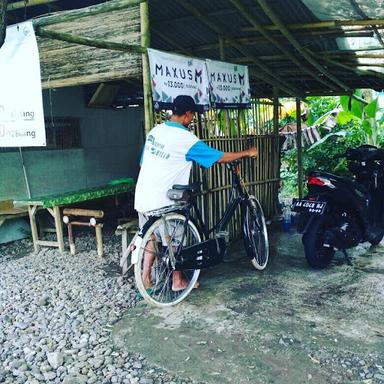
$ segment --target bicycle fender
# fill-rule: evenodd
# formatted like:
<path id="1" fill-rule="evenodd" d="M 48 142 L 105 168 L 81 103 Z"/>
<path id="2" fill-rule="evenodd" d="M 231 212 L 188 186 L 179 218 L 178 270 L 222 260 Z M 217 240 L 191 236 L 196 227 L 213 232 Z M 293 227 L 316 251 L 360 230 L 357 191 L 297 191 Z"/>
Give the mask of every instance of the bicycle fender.
<path id="1" fill-rule="evenodd" d="M 131 264 L 135 264 L 138 262 L 139 250 L 141 249 L 142 243 L 142 237 L 138 235 L 135 240 L 133 244 L 133 249 L 131 257 Z"/>

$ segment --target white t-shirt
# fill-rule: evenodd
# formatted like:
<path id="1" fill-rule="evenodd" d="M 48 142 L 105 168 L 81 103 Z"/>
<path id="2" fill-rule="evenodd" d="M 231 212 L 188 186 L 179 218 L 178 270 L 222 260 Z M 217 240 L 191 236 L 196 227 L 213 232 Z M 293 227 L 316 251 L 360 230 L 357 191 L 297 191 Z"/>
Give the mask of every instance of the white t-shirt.
<path id="1" fill-rule="evenodd" d="M 154 127 L 149 133 L 146 140 L 142 155 L 141 164 L 141 168 L 136 186 L 135 197 L 135 209 L 139 212 L 146 212 L 173 204 L 174 202 L 167 197 L 167 192 L 173 185 L 178 184 L 184 185 L 188 184 L 193 160 L 206 168 L 210 167 L 222 157 L 224 153 L 208 146 L 186 128 L 177 122 L 168 121 Z"/>

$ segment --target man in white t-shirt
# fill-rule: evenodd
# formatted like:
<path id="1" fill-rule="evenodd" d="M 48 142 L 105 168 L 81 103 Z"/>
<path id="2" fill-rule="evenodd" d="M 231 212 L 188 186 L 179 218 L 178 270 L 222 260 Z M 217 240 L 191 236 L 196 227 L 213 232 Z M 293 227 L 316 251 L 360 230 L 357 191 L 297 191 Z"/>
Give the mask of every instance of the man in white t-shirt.
<path id="1" fill-rule="evenodd" d="M 191 96 L 179 95 L 174 100 L 172 109 L 173 114 L 170 120 L 156 126 L 148 133 L 141 159 L 141 167 L 135 191 L 135 209 L 139 215 L 139 225 L 141 229 L 148 219 L 147 212 L 173 204 L 172 200 L 167 197 L 167 192 L 173 185 L 178 184 L 184 185 L 188 184 L 193 161 L 206 168 L 216 163 L 228 163 L 246 157 L 256 157 L 258 153 L 255 147 L 239 152 L 223 152 L 210 147 L 189 131 L 188 126 L 191 122 L 197 109 L 195 102 Z M 149 252 L 145 257 L 143 269 L 143 278 L 145 289 L 151 288 L 150 270 L 153 263 L 153 255 Z M 174 271 L 173 276 L 172 290 L 177 291 L 184 289 L 187 284 L 180 271 Z"/>

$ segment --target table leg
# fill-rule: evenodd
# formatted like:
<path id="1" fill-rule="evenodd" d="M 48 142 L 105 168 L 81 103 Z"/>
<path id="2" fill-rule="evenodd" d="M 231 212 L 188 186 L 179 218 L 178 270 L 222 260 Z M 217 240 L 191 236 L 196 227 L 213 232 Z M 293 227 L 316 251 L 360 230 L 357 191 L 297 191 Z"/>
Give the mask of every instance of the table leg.
<path id="1" fill-rule="evenodd" d="M 55 224 L 57 239 L 58 243 L 59 251 L 62 252 L 64 251 L 64 247 L 63 230 L 61 215 L 59 206 L 54 206 L 53 209 Z"/>
<path id="2" fill-rule="evenodd" d="M 70 250 L 71 255 L 75 255 L 75 243 L 73 233 L 72 223 L 68 223 L 67 227 L 68 231 L 68 238 L 69 242 Z"/>
<path id="3" fill-rule="evenodd" d="M 28 206 L 28 210 L 30 222 L 31 229 L 33 242 L 35 252 L 38 252 L 39 248 L 38 243 L 39 238 L 38 235 L 38 231 L 37 227 L 35 213 L 36 215 L 37 206 L 35 205 L 31 206 Z"/>
<path id="4" fill-rule="evenodd" d="M 95 228 L 96 234 L 96 238 L 97 252 L 100 257 L 104 256 L 103 255 L 103 250 L 102 231 L 102 224 L 96 224 Z"/>

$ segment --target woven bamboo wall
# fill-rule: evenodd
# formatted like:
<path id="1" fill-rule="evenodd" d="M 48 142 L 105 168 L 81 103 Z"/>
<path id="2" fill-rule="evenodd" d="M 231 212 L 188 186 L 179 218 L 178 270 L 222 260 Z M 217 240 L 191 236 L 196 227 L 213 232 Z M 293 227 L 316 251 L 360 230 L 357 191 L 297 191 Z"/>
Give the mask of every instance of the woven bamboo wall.
<path id="1" fill-rule="evenodd" d="M 48 38 L 37 37 L 40 56 L 42 88 L 55 88 L 102 82 L 107 81 L 130 78 L 142 78 L 141 54 L 139 54 L 96 48 L 88 46 L 75 44 Z M 140 45 L 140 6 L 133 7 L 87 16 L 45 27 L 49 30 L 64 33 L 72 33 L 81 37 L 110 42 Z M 62 14 L 70 14 L 71 11 L 66 11 Z M 49 19 L 50 15 L 41 19 Z"/>
<path id="2" fill-rule="evenodd" d="M 270 217 L 276 212 L 280 170 L 279 138 L 273 133 L 273 109 L 270 102 L 265 102 L 255 99 L 250 110 L 211 110 L 199 116 L 193 123 L 194 132 L 209 145 L 218 149 L 229 152 L 242 150 L 254 146 L 258 147 L 259 153 L 258 159 L 243 159 L 241 167 L 242 174 L 249 192 L 259 199 L 263 207 L 266 217 Z M 230 174 L 225 165 L 218 164 L 206 170 L 197 165 L 193 167 L 192 181 L 202 181 L 202 193 L 197 201 L 202 212 L 204 220 L 210 227 L 222 216 L 229 198 L 231 185 Z M 229 229 L 231 237 L 235 237 L 239 234 L 240 228 L 239 211 L 233 219 Z M 156 119 L 158 123 L 167 118 L 164 111 L 156 114 Z"/>

